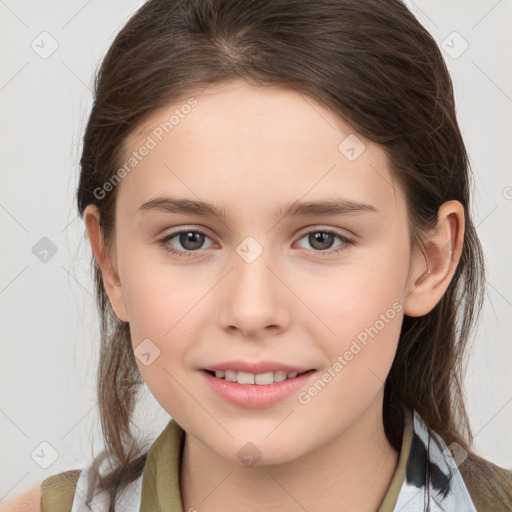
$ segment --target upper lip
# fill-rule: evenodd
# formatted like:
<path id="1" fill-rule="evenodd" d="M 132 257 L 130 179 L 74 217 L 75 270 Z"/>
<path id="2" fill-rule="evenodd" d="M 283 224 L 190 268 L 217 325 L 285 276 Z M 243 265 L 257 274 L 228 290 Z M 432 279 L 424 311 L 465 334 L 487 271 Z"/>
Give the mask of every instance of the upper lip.
<path id="1" fill-rule="evenodd" d="M 209 365 L 203 369 L 212 371 L 223 370 L 241 371 L 256 374 L 260 374 L 270 372 L 282 371 L 302 373 L 313 369 L 312 368 L 300 366 L 289 365 L 284 363 L 272 361 L 250 362 L 239 360 L 232 360 L 221 363 Z"/>

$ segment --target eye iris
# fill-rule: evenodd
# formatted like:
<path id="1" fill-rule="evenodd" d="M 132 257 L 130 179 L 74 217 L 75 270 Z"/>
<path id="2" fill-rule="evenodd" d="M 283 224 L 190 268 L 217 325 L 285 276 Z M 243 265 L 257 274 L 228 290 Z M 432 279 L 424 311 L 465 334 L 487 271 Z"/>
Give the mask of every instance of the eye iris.
<path id="1" fill-rule="evenodd" d="M 195 232 L 182 232 L 180 235 L 180 242 L 183 247 L 188 250 L 194 250 L 200 248 L 204 242 L 204 237 L 201 233 Z M 189 241 L 193 245 L 191 246 L 189 245 Z"/>
<path id="2" fill-rule="evenodd" d="M 311 246 L 317 249 L 329 249 L 332 244 L 333 233 L 317 232 L 309 234 L 309 241 L 311 244 Z M 320 247 L 316 246 L 317 243 L 320 243 Z"/>

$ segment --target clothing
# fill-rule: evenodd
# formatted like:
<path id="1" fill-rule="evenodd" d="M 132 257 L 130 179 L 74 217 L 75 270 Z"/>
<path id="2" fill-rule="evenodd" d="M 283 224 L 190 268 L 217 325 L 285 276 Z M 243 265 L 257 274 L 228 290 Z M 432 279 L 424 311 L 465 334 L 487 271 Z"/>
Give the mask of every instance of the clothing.
<path id="1" fill-rule="evenodd" d="M 510 512 L 512 509 L 493 500 L 493 496 L 484 496 L 479 488 L 479 484 L 468 477 L 464 480 L 461 470 L 464 466 L 461 454 L 452 454 L 438 434 L 430 436 L 423 420 L 415 410 L 408 410 L 406 414 L 402 444 L 397 467 L 378 512 Z M 172 418 L 166 427 L 151 446 L 142 475 L 121 492 L 117 509 L 122 512 L 182 512 L 179 477 L 185 437 L 185 432 Z M 85 506 L 88 466 L 80 470 L 72 470 L 49 477 L 42 484 L 42 512 L 107 512 L 107 495 L 105 491 L 95 496 L 90 509 Z M 489 463 L 500 476 L 512 482 L 512 472 Z M 458 468 L 455 459 L 461 464 Z"/>

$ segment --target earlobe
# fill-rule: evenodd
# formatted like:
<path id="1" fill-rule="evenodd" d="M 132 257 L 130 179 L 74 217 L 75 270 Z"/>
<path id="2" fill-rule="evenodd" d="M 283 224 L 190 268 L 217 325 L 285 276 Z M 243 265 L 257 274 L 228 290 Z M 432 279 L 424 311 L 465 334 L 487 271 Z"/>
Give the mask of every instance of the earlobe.
<path id="1" fill-rule="evenodd" d="M 100 213 L 96 206 L 91 204 L 86 207 L 83 215 L 92 251 L 95 259 L 100 268 L 104 286 L 115 314 L 121 321 L 128 322 L 128 315 L 121 281 L 110 254 L 106 247 L 103 236 L 100 224 Z"/>
<path id="2" fill-rule="evenodd" d="M 415 257 L 407 286 L 406 297 L 404 303 L 404 313 L 409 316 L 416 317 L 428 314 L 442 298 L 452 279 L 461 256 L 464 234 L 464 208 L 459 201 L 452 200 L 444 203 L 439 209 L 437 225 L 433 233 L 426 241 L 424 258 Z"/>

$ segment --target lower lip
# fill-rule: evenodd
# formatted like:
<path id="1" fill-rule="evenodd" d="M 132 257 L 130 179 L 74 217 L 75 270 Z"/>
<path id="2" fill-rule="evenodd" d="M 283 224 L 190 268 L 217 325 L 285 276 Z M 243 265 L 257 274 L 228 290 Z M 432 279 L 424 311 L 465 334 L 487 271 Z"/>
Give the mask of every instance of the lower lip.
<path id="1" fill-rule="evenodd" d="M 241 384 L 223 379 L 217 378 L 203 370 L 201 371 L 210 387 L 221 397 L 230 403 L 248 408 L 257 409 L 271 406 L 286 398 L 295 392 L 309 380 L 317 371 L 311 370 L 292 379 L 287 379 L 280 382 L 267 385 L 247 384 Z"/>

